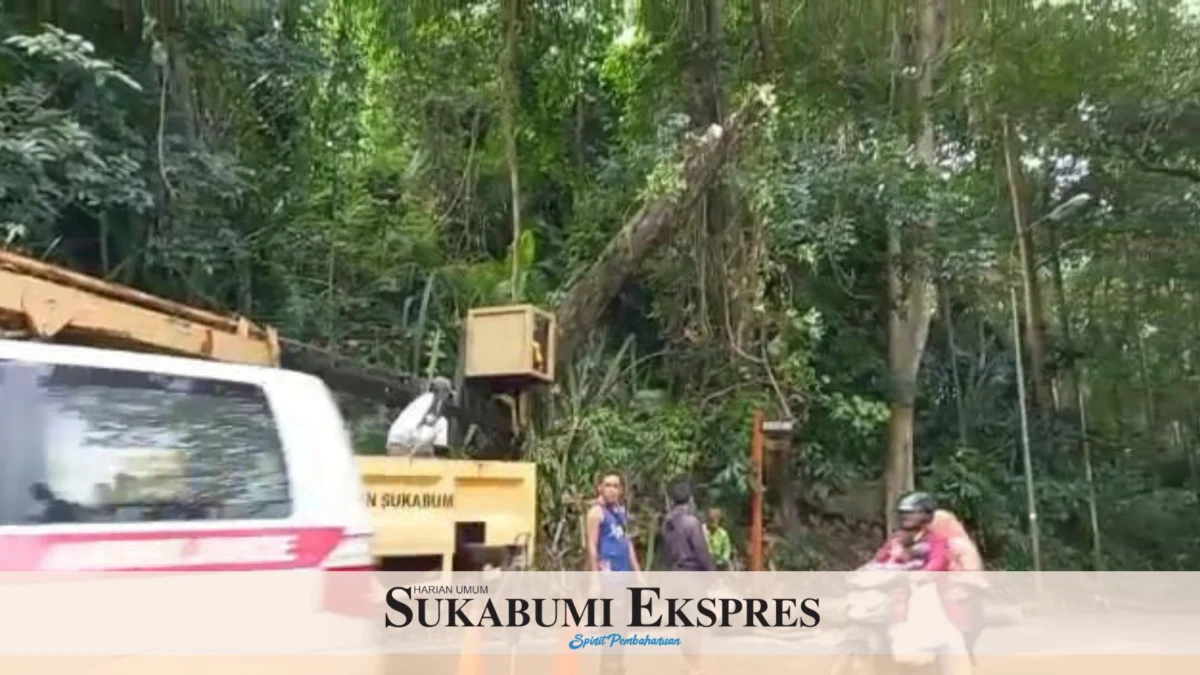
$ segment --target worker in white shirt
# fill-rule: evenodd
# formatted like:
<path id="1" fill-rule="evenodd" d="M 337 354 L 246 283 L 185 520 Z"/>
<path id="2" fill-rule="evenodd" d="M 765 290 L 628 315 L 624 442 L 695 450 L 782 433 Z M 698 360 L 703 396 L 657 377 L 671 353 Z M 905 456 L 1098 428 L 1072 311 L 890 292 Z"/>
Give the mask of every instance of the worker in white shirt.
<path id="1" fill-rule="evenodd" d="M 388 455 L 411 456 L 432 456 L 436 448 L 448 448 L 448 422 L 443 413 L 444 404 L 453 396 L 450 380 L 439 376 L 430 383 L 430 390 L 420 395 L 401 412 L 389 429 L 386 448 Z"/>

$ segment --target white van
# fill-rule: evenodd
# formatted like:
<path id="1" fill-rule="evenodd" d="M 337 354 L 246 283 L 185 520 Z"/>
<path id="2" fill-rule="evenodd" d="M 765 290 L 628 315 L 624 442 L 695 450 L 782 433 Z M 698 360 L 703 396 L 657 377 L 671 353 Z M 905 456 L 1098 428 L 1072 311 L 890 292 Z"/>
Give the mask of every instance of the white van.
<path id="1" fill-rule="evenodd" d="M 0 571 L 253 570 L 308 568 L 346 570 L 371 570 L 371 522 L 346 426 L 329 390 L 318 378 L 287 370 L 36 342 L 0 340 Z"/>

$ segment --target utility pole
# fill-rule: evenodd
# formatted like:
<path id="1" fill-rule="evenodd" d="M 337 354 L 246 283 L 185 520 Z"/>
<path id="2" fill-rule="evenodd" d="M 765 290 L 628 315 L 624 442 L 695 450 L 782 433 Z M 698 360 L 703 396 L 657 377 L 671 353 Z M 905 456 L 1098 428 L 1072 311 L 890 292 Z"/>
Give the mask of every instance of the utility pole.
<path id="1" fill-rule="evenodd" d="M 1027 396 L 1024 379 L 1024 371 L 1021 350 L 1020 317 L 1018 309 L 1016 290 L 1010 286 L 1010 298 L 1014 343 L 1014 352 L 1020 409 L 1023 465 L 1027 496 L 1027 508 L 1034 570 L 1040 572 L 1041 567 L 1040 534 L 1036 500 L 1027 411 Z"/>
<path id="2" fill-rule="evenodd" d="M 751 450 L 751 478 L 753 482 L 750 545 L 750 571 L 763 571 L 763 493 L 764 489 L 763 478 L 764 438 L 764 414 L 762 410 L 755 410 L 753 420 L 753 428 Z"/>
<path id="3" fill-rule="evenodd" d="M 1081 446 L 1085 468 L 1085 475 L 1088 488 L 1088 496 L 1089 516 L 1093 538 L 1093 553 L 1095 569 L 1098 572 L 1103 571 L 1104 563 L 1102 549 L 1094 475 L 1086 413 L 1086 368 L 1078 367 L 1076 379 Z"/>
<path id="4" fill-rule="evenodd" d="M 1019 396 L 1023 467 L 1027 496 L 1027 507 L 1033 565 L 1037 578 L 1038 591 L 1042 589 L 1040 534 L 1028 418 L 1028 408 L 1021 348 L 1020 316 L 1015 288 L 1010 285 L 1010 300 L 1012 319 L 1016 376 Z M 1044 216 L 1027 225 L 1025 230 L 1031 230 L 1046 220 L 1061 221 L 1091 202 L 1093 197 L 1088 193 L 1079 193 L 1059 204 Z M 1083 412 L 1083 397 L 1080 395 L 1081 425 L 1081 435 L 1085 437 L 1084 449 L 1089 489 L 1094 490 L 1090 459 L 1090 448 L 1086 443 L 1086 418 Z M 1099 536 L 1094 507 L 1094 496 L 1090 504 L 1092 511 L 1095 554 L 1099 560 Z"/>

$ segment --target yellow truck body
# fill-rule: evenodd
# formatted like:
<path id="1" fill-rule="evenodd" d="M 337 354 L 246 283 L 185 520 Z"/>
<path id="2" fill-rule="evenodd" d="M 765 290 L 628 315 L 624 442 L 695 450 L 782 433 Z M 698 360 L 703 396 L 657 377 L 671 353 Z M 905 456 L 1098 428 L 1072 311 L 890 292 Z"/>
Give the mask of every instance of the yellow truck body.
<path id="1" fill-rule="evenodd" d="M 533 550 L 536 518 L 536 465 L 528 462 L 487 461 L 361 456 L 357 459 L 365 486 L 365 498 L 375 524 L 374 554 L 386 567 L 404 568 L 402 561 L 427 560 L 426 569 L 451 569 L 456 566 L 455 557 L 474 547 L 495 550 L 507 548 L 509 554 L 527 561 Z"/>
<path id="2" fill-rule="evenodd" d="M 375 527 L 375 557 L 387 569 L 453 569 L 468 553 L 481 560 L 505 552 L 515 564 L 530 561 L 536 528 L 536 466 L 527 462 L 360 456 L 358 460 Z M 279 340 L 274 329 L 257 326 L 245 319 L 211 313 L 6 251 L 0 251 L 0 337 L 29 337 L 135 351 L 148 351 L 271 367 L 280 366 Z"/>

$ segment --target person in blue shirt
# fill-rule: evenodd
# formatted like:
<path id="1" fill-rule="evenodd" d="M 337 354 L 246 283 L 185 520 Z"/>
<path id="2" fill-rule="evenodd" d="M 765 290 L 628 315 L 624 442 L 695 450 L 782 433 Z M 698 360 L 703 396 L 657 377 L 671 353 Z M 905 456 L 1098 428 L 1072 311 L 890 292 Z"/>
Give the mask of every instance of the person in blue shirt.
<path id="1" fill-rule="evenodd" d="M 601 475 L 597 485 L 597 498 L 587 513 L 586 524 L 588 567 L 592 575 L 592 595 L 598 595 L 604 590 L 607 597 L 619 596 L 619 590 L 611 573 L 640 573 L 641 569 L 631 540 L 628 535 L 628 514 L 624 504 L 624 482 L 620 474 L 611 471 Z M 600 675 L 621 675 L 624 671 L 623 647 L 615 647 L 601 652 Z"/>
<path id="2" fill-rule="evenodd" d="M 628 515 L 623 503 L 624 484 L 621 476 L 613 471 L 601 476 L 597 490 L 597 499 L 587 513 L 587 535 L 589 570 L 593 572 L 641 572 L 637 556 L 627 532 Z"/>

